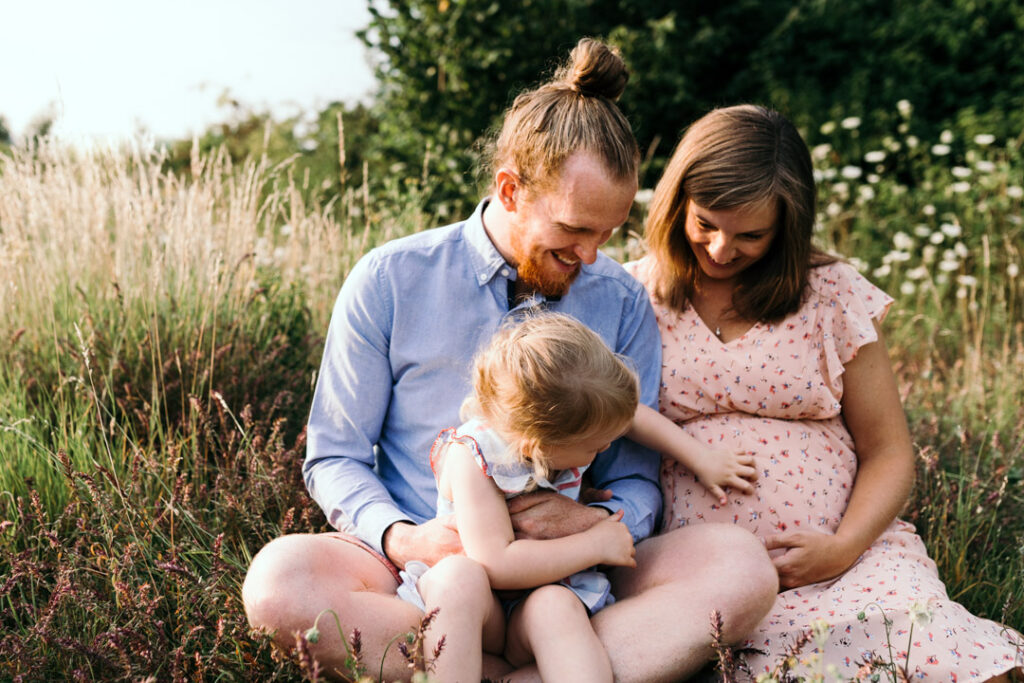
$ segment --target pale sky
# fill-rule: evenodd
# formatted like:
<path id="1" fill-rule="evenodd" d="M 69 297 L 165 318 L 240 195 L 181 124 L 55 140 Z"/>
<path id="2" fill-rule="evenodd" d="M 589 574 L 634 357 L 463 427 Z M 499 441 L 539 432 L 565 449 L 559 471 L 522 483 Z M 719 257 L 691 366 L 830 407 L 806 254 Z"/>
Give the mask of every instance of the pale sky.
<path id="1" fill-rule="evenodd" d="M 367 98 L 374 85 L 363 47 L 353 33 L 367 24 L 366 0 L 67 0 L 0 0 L 0 112 L 17 140 L 32 120 L 52 110 L 57 121 L 53 133 L 65 140 L 117 141 L 143 130 L 160 138 L 185 138 L 229 117 L 230 111 L 217 107 L 217 100 L 226 89 L 233 98 L 257 110 L 269 109 L 279 116 L 315 111 L 333 100 L 351 102 Z"/>

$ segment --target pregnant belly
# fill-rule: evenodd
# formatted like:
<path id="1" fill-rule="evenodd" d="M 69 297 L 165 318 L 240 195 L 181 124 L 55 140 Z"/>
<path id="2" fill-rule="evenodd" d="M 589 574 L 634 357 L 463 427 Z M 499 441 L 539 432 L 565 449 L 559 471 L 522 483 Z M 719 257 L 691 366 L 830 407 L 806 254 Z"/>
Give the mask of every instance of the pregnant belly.
<path id="1" fill-rule="evenodd" d="M 666 458 L 662 463 L 661 482 L 665 505 L 663 529 L 668 530 L 695 523 L 716 522 L 739 524 L 761 538 L 786 530 L 807 529 L 835 532 L 847 504 L 856 470 L 856 459 L 851 438 L 840 418 L 800 421 L 758 417 L 743 413 L 726 413 L 693 419 L 680 426 L 708 448 L 727 451 L 739 450 L 753 454 L 759 477 L 753 494 L 745 495 L 735 491 L 727 491 L 729 501 L 723 507 L 684 466 Z"/>

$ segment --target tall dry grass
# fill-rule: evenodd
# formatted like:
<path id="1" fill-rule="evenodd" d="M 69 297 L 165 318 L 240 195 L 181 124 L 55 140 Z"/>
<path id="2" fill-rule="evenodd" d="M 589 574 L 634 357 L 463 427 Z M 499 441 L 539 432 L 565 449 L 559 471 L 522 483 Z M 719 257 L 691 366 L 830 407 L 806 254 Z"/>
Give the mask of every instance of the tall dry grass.
<path id="1" fill-rule="evenodd" d="M 280 533 L 325 529 L 325 521 L 302 487 L 303 426 L 333 300 L 346 272 L 360 255 L 378 242 L 434 224 L 423 208 L 428 178 L 393 183 L 385 196 L 370 197 L 364 183 L 352 185 L 333 203 L 319 204 L 290 176 L 290 166 L 258 158 L 234 167 L 224 154 L 194 155 L 190 174 L 167 173 L 162 151 L 139 142 L 127 149 L 79 151 L 46 141 L 0 159 L 0 679 L 171 680 L 302 678 L 300 665 L 274 655 L 266 638 L 247 630 L 238 589 L 255 550 Z M 817 150 L 822 195 L 821 236 L 899 300 L 885 326 L 919 456 L 919 480 L 907 516 L 917 524 L 954 597 L 975 612 L 1020 627 L 1024 622 L 1024 377 L 1020 141 L 981 149 L 966 191 L 943 158 L 919 158 L 913 186 L 878 163 L 844 159 L 836 150 Z M 622 242 L 616 255 L 636 254 L 637 243 Z M 845 168 L 855 162 L 865 169 L 856 177 Z"/>

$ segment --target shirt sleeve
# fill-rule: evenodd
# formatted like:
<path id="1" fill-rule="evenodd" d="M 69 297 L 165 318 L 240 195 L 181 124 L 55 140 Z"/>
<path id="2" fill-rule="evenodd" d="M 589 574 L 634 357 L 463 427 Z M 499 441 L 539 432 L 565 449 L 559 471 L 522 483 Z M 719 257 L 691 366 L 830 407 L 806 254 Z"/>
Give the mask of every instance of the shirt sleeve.
<path id="1" fill-rule="evenodd" d="M 381 269 L 377 253 L 371 252 L 359 261 L 346 279 L 333 309 L 307 430 L 307 444 L 303 475 L 308 490 L 334 527 L 353 534 L 383 554 L 382 539 L 387 527 L 398 521 L 412 521 L 398 507 L 373 469 L 375 462 L 374 450 L 388 409 L 393 383 L 388 353 L 394 307 L 379 279 Z"/>
<path id="2" fill-rule="evenodd" d="M 660 455 L 626 438 L 621 438 L 596 458 L 590 469 L 593 485 L 598 488 L 612 490 L 612 500 L 596 503 L 612 511 L 624 510 L 623 521 L 631 531 L 635 542 L 652 534 L 661 515 L 662 498 L 659 485 Z M 641 289 L 624 309 L 616 351 L 630 359 L 640 380 L 640 401 L 657 410 L 661 375 L 661 339 L 654 313 L 646 293 Z"/>

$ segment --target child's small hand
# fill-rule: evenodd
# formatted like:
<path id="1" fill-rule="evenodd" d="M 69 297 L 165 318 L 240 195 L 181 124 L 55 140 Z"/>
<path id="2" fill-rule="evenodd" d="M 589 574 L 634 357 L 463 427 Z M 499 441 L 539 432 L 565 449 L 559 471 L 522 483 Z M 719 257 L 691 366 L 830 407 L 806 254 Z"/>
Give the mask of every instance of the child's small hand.
<path id="1" fill-rule="evenodd" d="M 707 449 L 693 462 L 690 468 L 700 483 L 724 505 L 728 500 L 723 489 L 728 486 L 746 494 L 752 494 L 754 490 L 753 483 L 758 477 L 753 454 L 745 451 L 731 451 L 719 449 Z"/>
<path id="2" fill-rule="evenodd" d="M 598 563 L 616 566 L 636 567 L 635 549 L 630 531 L 626 525 L 622 523 L 623 511 L 619 510 L 607 518 L 599 522 L 588 531 L 595 535 L 594 542 L 596 548 L 600 549 L 602 560 Z"/>

